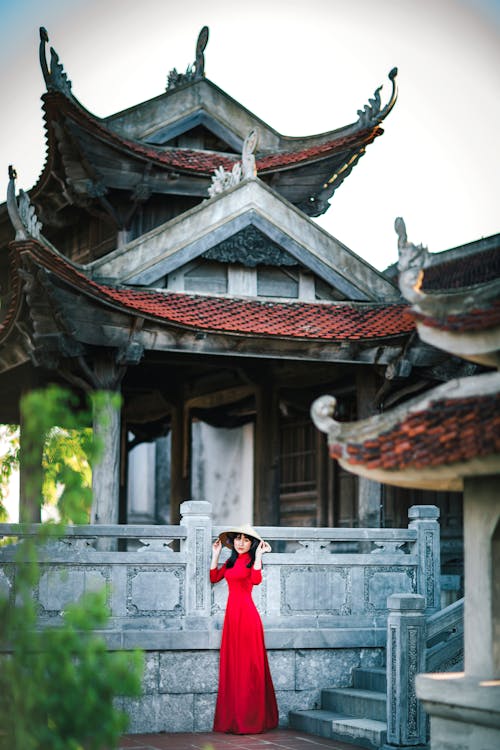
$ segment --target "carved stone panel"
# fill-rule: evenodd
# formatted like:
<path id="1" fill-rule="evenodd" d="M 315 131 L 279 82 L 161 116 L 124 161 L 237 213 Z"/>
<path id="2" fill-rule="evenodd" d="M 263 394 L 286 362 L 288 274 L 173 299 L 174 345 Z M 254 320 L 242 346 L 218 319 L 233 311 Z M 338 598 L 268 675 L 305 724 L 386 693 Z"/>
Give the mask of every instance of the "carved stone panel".
<path id="1" fill-rule="evenodd" d="M 297 262 L 293 257 L 265 235 L 253 225 L 249 225 L 204 253 L 202 257 L 225 263 L 236 263 L 251 267 L 259 265 L 278 266 L 296 266 Z"/>
<path id="2" fill-rule="evenodd" d="M 109 581 L 109 575 L 108 571 L 86 566 L 73 566 L 69 569 L 65 566 L 49 567 L 41 574 L 38 589 L 38 596 L 41 613 L 48 613 L 60 612 L 70 604 L 77 602 L 85 592 L 101 590 Z"/>
<path id="3" fill-rule="evenodd" d="M 394 593 L 416 593 L 416 572 L 414 568 L 402 568 L 399 566 L 370 567 L 365 569 L 364 592 L 364 609 L 368 612 L 383 611 L 387 610 L 387 600 L 388 596 Z"/>
<path id="4" fill-rule="evenodd" d="M 145 569 L 129 567 L 127 578 L 127 612 L 132 615 L 142 613 L 150 615 L 163 615 L 167 613 L 181 615 L 184 610 L 184 590 L 183 571 L 179 569 L 166 569 L 162 567 Z"/>
<path id="5" fill-rule="evenodd" d="M 300 614 L 317 612 L 322 614 L 349 615 L 352 609 L 352 592 L 350 572 L 348 567 L 313 566 L 283 568 L 282 573 L 281 596 L 281 614 Z"/>

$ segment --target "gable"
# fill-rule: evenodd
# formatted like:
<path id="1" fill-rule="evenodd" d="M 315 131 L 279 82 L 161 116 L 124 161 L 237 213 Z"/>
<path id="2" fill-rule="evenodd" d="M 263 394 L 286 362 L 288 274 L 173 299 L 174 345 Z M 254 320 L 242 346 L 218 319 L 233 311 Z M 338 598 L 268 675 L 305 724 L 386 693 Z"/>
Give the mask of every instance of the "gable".
<path id="1" fill-rule="evenodd" d="M 179 291 L 237 295 L 305 300 L 345 300 L 346 296 L 339 290 L 330 285 L 267 236 L 253 224 L 249 224 L 227 239 L 213 246 L 195 260 L 175 270 L 151 285 L 163 287 L 171 291 Z"/>
<path id="2" fill-rule="evenodd" d="M 240 136 L 216 120 L 203 110 L 199 110 L 172 123 L 160 127 L 149 134 L 144 140 L 148 144 L 160 146 L 199 149 L 224 153 L 241 153 L 243 141 Z"/>
<path id="3" fill-rule="evenodd" d="M 388 301 L 400 299 L 399 291 L 392 282 L 305 216 L 258 179 L 247 179 L 111 253 L 89 265 L 93 278 L 109 280 L 127 285 L 160 286 L 170 283 L 168 278 L 192 262 L 226 263 L 234 272 L 237 268 L 249 281 L 252 269 L 267 267 L 277 269 L 273 272 L 277 283 L 285 278 L 276 271 L 296 267 L 326 285 L 327 295 L 333 294 L 335 299 L 359 301 Z M 250 293 L 257 295 L 257 281 L 253 280 Z"/>

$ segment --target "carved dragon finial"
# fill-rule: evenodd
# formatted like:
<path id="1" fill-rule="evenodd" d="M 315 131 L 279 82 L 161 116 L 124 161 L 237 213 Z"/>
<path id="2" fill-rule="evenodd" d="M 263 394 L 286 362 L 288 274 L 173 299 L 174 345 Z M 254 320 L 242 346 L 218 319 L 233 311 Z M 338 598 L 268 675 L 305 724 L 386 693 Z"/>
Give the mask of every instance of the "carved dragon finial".
<path id="1" fill-rule="evenodd" d="M 195 68 L 195 78 L 199 78 L 204 77 L 205 73 L 204 71 L 205 67 L 204 51 L 207 45 L 209 37 L 209 30 L 208 26 L 204 26 L 201 30 L 199 34 L 196 47 Z"/>
<path id="2" fill-rule="evenodd" d="M 208 189 L 208 193 L 209 197 L 213 197 L 225 191 L 243 180 L 256 177 L 257 173 L 255 161 L 255 152 L 258 141 L 258 131 L 255 129 L 248 134 L 244 141 L 242 149 L 242 158 L 240 162 L 236 162 L 231 171 L 227 171 L 221 166 L 216 168 L 212 177 L 212 183 Z"/>
<path id="3" fill-rule="evenodd" d="M 398 236 L 398 260 L 399 282 L 400 289 L 404 297 L 411 302 L 417 302 L 421 297 L 421 293 L 420 289 L 422 282 L 424 269 L 428 259 L 428 252 L 427 247 L 408 242 L 406 227 L 405 223 L 402 217 L 397 217 L 394 224 L 395 230 Z"/>
<path id="4" fill-rule="evenodd" d="M 15 191 L 15 181 L 17 177 L 16 169 L 10 164 L 8 169 L 9 181 L 7 191 L 7 206 L 9 217 L 16 233 L 15 240 L 24 240 L 31 237 L 40 241 L 40 233 L 42 226 L 36 215 L 34 206 L 30 202 L 28 195 L 22 190 L 19 191 L 19 201 L 16 200 Z"/>
<path id="5" fill-rule="evenodd" d="M 182 84 L 202 79 L 205 75 L 205 66 L 204 51 L 207 45 L 209 36 L 209 30 L 208 26 L 204 26 L 199 33 L 196 46 L 196 61 L 188 66 L 185 73 L 179 73 L 175 67 L 169 72 L 167 80 L 167 90 L 173 89 Z"/>
<path id="6" fill-rule="evenodd" d="M 389 113 L 392 109 L 397 99 L 397 86 L 396 79 L 398 71 L 397 66 L 390 71 L 388 76 L 392 84 L 392 92 L 389 101 L 385 107 L 381 110 L 381 103 L 380 92 L 383 86 L 379 86 L 374 93 L 373 98 L 369 99 L 369 103 L 365 105 L 363 109 L 356 111 L 359 117 L 358 122 L 360 127 L 367 127 L 379 124 Z"/>
<path id="7" fill-rule="evenodd" d="M 48 91 L 57 91 L 62 93 L 68 97 L 72 97 L 71 88 L 71 82 L 67 77 L 62 65 L 59 61 L 59 57 L 52 46 L 50 48 L 51 60 L 49 69 L 46 58 L 46 45 L 49 41 L 47 30 L 43 27 L 40 27 L 40 38 L 39 53 L 40 63 L 46 86 Z"/>
<path id="8" fill-rule="evenodd" d="M 313 422 L 317 429 L 325 433 L 330 436 L 337 434 L 340 430 L 340 423 L 333 419 L 333 415 L 337 405 L 337 401 L 334 396 L 327 395 L 317 398 L 312 404 L 310 410 L 310 414 Z"/>

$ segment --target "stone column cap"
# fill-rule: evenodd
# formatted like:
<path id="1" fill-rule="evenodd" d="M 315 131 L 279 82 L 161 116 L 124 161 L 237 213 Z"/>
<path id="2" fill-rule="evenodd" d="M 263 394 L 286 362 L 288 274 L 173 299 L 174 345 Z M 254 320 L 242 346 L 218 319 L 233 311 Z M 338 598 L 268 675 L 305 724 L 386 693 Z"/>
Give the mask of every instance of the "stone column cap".
<path id="1" fill-rule="evenodd" d="M 211 515 L 212 504 L 207 501 L 201 501 L 187 500 L 180 504 L 181 517 L 193 515 L 200 515 L 207 516 Z"/>
<path id="2" fill-rule="evenodd" d="M 440 511 L 438 507 L 433 505 L 414 505 L 409 508 L 408 512 L 408 516 L 410 520 L 421 519 L 430 520 L 434 520 L 438 519 L 440 515 Z"/>
<path id="3" fill-rule="evenodd" d="M 418 594 L 401 593 L 390 595 L 387 600 L 387 605 L 390 610 L 411 611 L 415 610 L 420 611 L 425 610 L 425 597 Z"/>

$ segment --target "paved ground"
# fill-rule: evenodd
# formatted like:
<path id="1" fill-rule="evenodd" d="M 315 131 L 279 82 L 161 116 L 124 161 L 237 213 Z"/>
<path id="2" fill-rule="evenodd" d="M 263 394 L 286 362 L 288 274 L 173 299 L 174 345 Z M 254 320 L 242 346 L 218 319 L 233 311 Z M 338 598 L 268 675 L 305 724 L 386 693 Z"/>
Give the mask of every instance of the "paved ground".
<path id="1" fill-rule="evenodd" d="M 314 736 L 288 729 L 278 729 L 266 733 L 251 735 L 238 735 L 215 733 L 167 733 L 143 735 L 128 735 L 122 738 L 119 745 L 120 750 L 364 750 L 361 747 L 337 741 Z"/>

